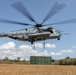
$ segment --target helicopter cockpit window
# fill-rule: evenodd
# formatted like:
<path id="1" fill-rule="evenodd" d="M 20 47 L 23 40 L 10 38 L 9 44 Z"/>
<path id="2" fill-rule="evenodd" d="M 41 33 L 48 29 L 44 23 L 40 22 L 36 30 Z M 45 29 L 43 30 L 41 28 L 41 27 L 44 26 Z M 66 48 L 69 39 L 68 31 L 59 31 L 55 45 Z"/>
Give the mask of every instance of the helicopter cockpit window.
<path id="1" fill-rule="evenodd" d="M 50 30 L 51 33 L 53 33 L 53 30 Z"/>
<path id="2" fill-rule="evenodd" d="M 52 28 L 53 29 L 52 27 L 48 27 L 48 32 L 49 30 L 52 34 L 53 32 Z"/>

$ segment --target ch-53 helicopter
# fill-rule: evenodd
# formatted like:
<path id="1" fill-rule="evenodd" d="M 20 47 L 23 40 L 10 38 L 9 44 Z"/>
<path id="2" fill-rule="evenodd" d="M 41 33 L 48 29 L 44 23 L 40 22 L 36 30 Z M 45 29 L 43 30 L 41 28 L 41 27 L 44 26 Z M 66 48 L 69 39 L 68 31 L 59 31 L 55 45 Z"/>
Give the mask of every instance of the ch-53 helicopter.
<path id="1" fill-rule="evenodd" d="M 16 40 L 25 41 L 31 42 L 32 45 L 35 41 L 40 41 L 44 40 L 44 41 L 48 39 L 56 39 L 60 40 L 61 34 L 62 33 L 58 30 L 57 30 L 50 26 L 51 25 L 61 24 L 70 23 L 75 23 L 76 21 L 76 19 L 72 19 L 60 22 L 48 24 L 45 25 L 44 22 L 48 20 L 49 18 L 53 16 L 61 10 L 67 5 L 63 3 L 58 3 L 57 1 L 50 11 L 46 16 L 42 22 L 41 24 L 38 24 L 33 18 L 30 14 L 25 8 L 23 4 L 21 2 L 17 2 L 17 3 L 12 4 L 13 9 L 14 8 L 29 19 L 30 20 L 35 23 L 34 25 L 25 23 L 18 22 L 4 19 L 0 19 L 0 22 L 3 23 L 15 24 L 28 26 L 32 26 L 34 27 L 24 29 L 22 30 L 12 32 L 6 33 L 4 33 L 4 32 L 0 34 L 0 37 L 8 37 Z"/>

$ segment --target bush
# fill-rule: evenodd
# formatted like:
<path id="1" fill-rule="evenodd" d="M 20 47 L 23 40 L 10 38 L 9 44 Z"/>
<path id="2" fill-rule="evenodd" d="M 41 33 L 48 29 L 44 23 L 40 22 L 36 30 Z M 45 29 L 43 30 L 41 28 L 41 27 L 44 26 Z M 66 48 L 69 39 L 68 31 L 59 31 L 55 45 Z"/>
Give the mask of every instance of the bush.
<path id="1" fill-rule="evenodd" d="M 54 65 L 76 65 L 76 58 L 71 58 L 67 57 L 64 59 L 57 60 L 51 63 Z"/>

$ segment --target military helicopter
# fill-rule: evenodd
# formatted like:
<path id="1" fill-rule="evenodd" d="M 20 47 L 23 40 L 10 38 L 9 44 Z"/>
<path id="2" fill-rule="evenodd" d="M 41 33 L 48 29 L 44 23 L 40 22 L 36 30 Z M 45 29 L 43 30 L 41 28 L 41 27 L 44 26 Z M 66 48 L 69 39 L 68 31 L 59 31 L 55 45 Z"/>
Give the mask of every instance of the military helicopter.
<path id="1" fill-rule="evenodd" d="M 40 41 L 44 40 L 44 41 L 48 39 L 56 39 L 60 40 L 61 35 L 62 35 L 60 31 L 55 29 L 52 27 L 50 26 L 53 25 L 60 24 L 71 23 L 75 23 L 76 21 L 76 19 L 72 19 L 60 22 L 48 24 L 45 25 L 44 22 L 45 22 L 50 18 L 52 17 L 66 6 L 66 4 L 57 2 L 55 4 L 50 11 L 46 16 L 42 22 L 43 23 L 38 24 L 33 18 L 30 14 L 26 9 L 22 3 L 21 2 L 17 2 L 17 3 L 12 4 L 13 9 L 14 8 L 29 19 L 30 20 L 35 23 L 34 25 L 25 23 L 18 22 L 4 19 L 0 19 L 0 22 L 3 23 L 15 24 L 28 26 L 32 26 L 32 27 L 21 30 L 11 32 L 7 33 L 4 33 L 4 32 L 0 34 L 0 37 L 8 37 L 16 40 L 25 41 L 31 42 L 32 45 L 35 41 Z M 45 45 L 45 42 L 44 43 Z"/>

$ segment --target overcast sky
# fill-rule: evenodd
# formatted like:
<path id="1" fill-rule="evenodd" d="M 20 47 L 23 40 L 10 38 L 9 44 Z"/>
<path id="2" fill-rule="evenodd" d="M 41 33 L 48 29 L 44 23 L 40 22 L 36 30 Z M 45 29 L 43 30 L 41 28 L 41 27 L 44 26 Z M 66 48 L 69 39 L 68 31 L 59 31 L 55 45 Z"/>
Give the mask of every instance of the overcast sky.
<path id="1" fill-rule="evenodd" d="M 30 59 L 28 58 L 32 55 L 33 56 L 50 56 L 55 59 L 59 59 L 64 58 L 68 56 L 72 58 L 73 56 L 75 59 L 76 55 L 76 34 L 75 36 L 76 32 L 76 23 L 69 23 L 71 24 L 67 24 L 53 25 L 52 27 L 58 30 L 62 31 L 64 31 L 60 33 L 72 33 L 69 35 L 64 35 L 62 36 L 60 41 L 56 40 L 58 39 L 50 40 L 46 40 L 45 49 L 43 49 L 43 41 L 39 42 L 38 41 L 35 45 L 36 47 L 34 50 L 33 47 L 29 42 L 24 42 L 15 40 L 8 38 L 0 38 L 0 59 L 2 59 L 7 56 L 11 59 L 14 59 L 18 57 L 21 57 L 21 59 Z M 76 17 L 76 1 L 74 0 L 0 0 L 0 18 L 3 19 L 11 20 L 16 21 L 28 23 L 33 24 L 35 23 L 32 22 L 19 12 L 14 9 L 11 5 L 14 3 L 19 2 L 19 1 L 23 3 L 23 4 L 27 9 L 33 17 L 38 23 L 41 23 L 42 21 L 53 6 L 56 2 L 61 2 L 67 5 L 66 6 L 66 7 L 52 17 L 44 23 L 47 24 L 48 24 L 62 21 L 71 19 L 75 19 Z M 22 26 L 18 25 L 0 23 L 0 33 L 4 32 L 8 32 L 21 29 L 27 28 L 26 26 Z"/>

